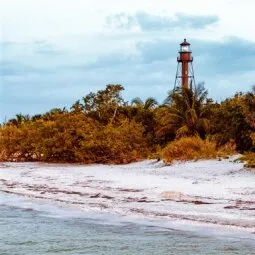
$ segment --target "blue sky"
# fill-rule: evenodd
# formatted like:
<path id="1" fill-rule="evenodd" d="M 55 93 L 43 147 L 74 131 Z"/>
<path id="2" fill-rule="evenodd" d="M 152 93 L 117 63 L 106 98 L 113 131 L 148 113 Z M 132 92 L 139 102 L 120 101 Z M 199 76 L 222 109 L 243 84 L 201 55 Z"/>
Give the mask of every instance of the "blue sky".
<path id="1" fill-rule="evenodd" d="M 61 0 L 0 0 L 0 122 L 12 117 L 17 113 L 32 114 L 41 113 L 55 107 L 70 107 L 72 103 L 92 91 L 104 88 L 106 84 L 122 84 L 125 88 L 123 95 L 126 101 L 138 96 L 143 99 L 153 95 L 160 103 L 165 99 L 167 92 L 173 88 L 176 69 L 177 65 L 176 58 L 180 43 L 186 37 L 190 43 L 193 51 L 196 82 L 204 82 L 210 96 L 216 100 L 222 100 L 238 91 L 248 91 L 255 82 L 255 34 L 254 25 L 251 21 L 255 7 L 255 0 L 217 0 L 211 1 L 201 0 L 187 1 L 165 0 L 157 1 L 153 0 L 125 1 L 110 0 L 106 1 L 98 0 Z"/>

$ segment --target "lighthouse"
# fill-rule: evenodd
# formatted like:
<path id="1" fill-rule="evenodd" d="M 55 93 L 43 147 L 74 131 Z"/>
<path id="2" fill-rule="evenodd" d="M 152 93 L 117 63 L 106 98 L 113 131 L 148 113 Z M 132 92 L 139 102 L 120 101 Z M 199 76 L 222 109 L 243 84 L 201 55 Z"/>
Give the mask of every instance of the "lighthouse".
<path id="1" fill-rule="evenodd" d="M 190 42 L 189 44 L 185 38 L 184 41 L 180 44 L 180 48 L 179 55 L 177 58 L 177 70 L 175 80 L 174 90 L 178 87 L 182 87 L 184 89 L 191 89 L 193 84 L 195 85 L 195 81 L 193 65 L 193 60 L 192 53 L 190 45 Z"/>

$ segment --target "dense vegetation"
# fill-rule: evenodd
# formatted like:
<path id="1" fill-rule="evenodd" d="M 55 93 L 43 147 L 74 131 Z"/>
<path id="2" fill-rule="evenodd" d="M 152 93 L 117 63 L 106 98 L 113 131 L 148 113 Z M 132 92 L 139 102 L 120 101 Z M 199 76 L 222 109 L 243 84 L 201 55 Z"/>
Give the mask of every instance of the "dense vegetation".
<path id="1" fill-rule="evenodd" d="M 174 159 L 205 158 L 215 157 L 223 153 L 225 148 L 235 148 L 237 152 L 245 153 L 254 151 L 255 131 L 255 87 L 248 93 L 239 93 L 220 103 L 215 102 L 209 98 L 202 84 L 198 86 L 192 89 L 178 89 L 170 93 L 164 103 L 160 106 L 153 97 L 143 101 L 139 98 L 134 98 L 130 104 L 122 99 L 121 92 L 124 88 L 120 85 L 107 85 L 104 90 L 100 90 L 96 93 L 90 93 L 73 104 L 70 109 L 53 109 L 43 114 L 32 116 L 18 114 L 15 118 L 1 125 L 0 130 L 0 160 L 62 162 L 103 163 L 127 163 L 150 157 L 163 157 L 167 163 Z"/>

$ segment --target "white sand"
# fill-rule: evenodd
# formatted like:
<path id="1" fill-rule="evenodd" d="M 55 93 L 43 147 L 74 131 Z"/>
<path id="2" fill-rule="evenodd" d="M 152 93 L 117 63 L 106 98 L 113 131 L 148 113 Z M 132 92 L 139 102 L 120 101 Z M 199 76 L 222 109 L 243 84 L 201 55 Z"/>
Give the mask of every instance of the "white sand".
<path id="1" fill-rule="evenodd" d="M 251 232 L 255 232 L 255 172 L 245 170 L 242 163 L 234 163 L 232 158 L 220 161 L 216 160 L 207 160 L 195 162 L 177 163 L 171 166 L 164 166 L 162 162 L 148 161 L 120 166 L 98 165 L 76 165 L 29 163 L 5 163 L 0 166 L 0 192 L 15 194 L 31 200 L 45 200 L 84 211 L 94 212 L 111 213 L 129 217 L 141 217 L 149 219 L 160 219 L 197 225 L 204 225 L 245 230 Z"/>

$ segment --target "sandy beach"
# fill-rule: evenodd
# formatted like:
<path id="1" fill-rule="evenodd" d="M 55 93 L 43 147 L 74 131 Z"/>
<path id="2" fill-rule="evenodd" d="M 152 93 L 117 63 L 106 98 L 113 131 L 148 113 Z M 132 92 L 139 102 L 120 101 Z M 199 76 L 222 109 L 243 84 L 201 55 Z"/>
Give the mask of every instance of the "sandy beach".
<path id="1" fill-rule="evenodd" d="M 2 163 L 0 167 L 0 193 L 17 195 L 29 200 L 38 201 L 45 201 L 88 212 L 110 213 L 125 217 L 152 219 L 158 219 L 167 222 L 178 222 L 182 224 L 197 226 L 211 226 L 219 228 L 240 230 L 251 233 L 255 231 L 255 176 L 254 172 L 244 169 L 243 164 L 234 162 L 235 157 L 222 160 L 205 160 L 194 162 L 177 162 L 170 166 L 166 166 L 161 162 L 151 160 L 125 165 L 81 165 L 59 164 L 29 163 Z"/>

